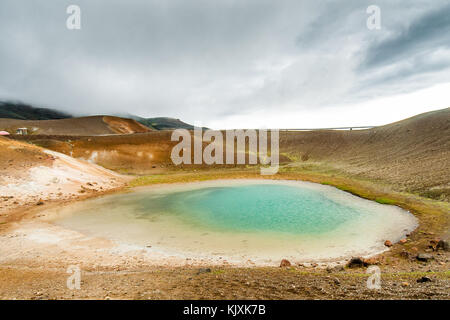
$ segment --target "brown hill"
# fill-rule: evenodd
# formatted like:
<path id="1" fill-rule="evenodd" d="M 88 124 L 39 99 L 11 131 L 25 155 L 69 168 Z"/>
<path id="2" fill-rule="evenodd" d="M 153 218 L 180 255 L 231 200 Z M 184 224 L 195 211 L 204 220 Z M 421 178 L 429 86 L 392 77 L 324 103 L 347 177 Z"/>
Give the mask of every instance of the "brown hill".
<path id="1" fill-rule="evenodd" d="M 27 128 L 29 134 L 50 135 L 90 136 L 116 134 L 121 134 L 142 133 L 152 131 L 149 128 L 131 119 L 109 116 L 91 116 L 86 117 L 51 120 L 28 120 L 6 119 L 4 118 L 0 119 L 0 130 L 4 130 L 14 134 L 18 128 Z"/>
<path id="2" fill-rule="evenodd" d="M 300 170 L 317 170 L 331 173 L 335 172 L 363 179 L 368 179 L 393 186 L 396 190 L 412 192 L 432 198 L 450 201 L 450 108 L 426 113 L 395 123 L 366 130 L 341 131 L 333 130 L 323 130 L 298 132 L 286 131 L 280 132 L 280 144 L 281 162 L 289 162 L 286 167 L 294 167 Z M 154 173 L 173 166 L 170 159 L 171 148 L 177 143 L 170 141 L 171 131 L 159 132 L 154 131 L 143 134 L 94 137 L 59 137 L 31 136 L 23 138 L 30 139 L 42 146 L 81 158 L 87 159 L 110 169 L 131 173 Z"/>
<path id="3" fill-rule="evenodd" d="M 367 130 L 347 131 L 328 131 L 292 132 L 282 133 L 280 143 L 282 151 L 303 163 L 317 162 L 364 178 L 374 179 L 397 185 L 402 190 L 416 192 L 435 198 L 443 197 L 450 200 L 450 108 L 426 113 L 405 120 Z"/>

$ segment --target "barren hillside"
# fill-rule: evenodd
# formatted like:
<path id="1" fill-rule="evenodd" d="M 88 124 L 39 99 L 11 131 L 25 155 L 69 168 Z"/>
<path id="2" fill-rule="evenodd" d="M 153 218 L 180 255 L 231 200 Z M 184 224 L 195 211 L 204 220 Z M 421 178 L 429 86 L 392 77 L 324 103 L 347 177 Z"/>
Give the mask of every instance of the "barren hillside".
<path id="1" fill-rule="evenodd" d="M 14 134 L 17 128 L 27 127 L 29 134 L 50 135 L 63 135 L 80 136 L 118 134 L 142 133 L 151 131 L 152 130 L 134 120 L 110 116 L 92 116 L 88 117 L 72 118 L 67 119 L 49 120 L 28 120 L 6 119 L 0 119 L 0 130 L 4 130 Z"/>
<path id="2" fill-rule="evenodd" d="M 301 168 L 307 166 L 323 170 L 338 171 L 351 176 L 378 181 L 392 185 L 398 190 L 413 192 L 430 198 L 450 200 L 450 108 L 423 114 L 391 124 L 366 130 L 340 131 L 326 130 L 299 132 L 280 132 L 280 145 L 281 161 L 288 166 Z M 156 173 L 171 167 L 170 152 L 175 142 L 170 141 L 171 131 L 159 132 L 155 131 L 137 135 L 123 135 L 96 137 L 48 137 L 44 136 L 22 137 L 45 147 L 96 163 L 111 169 L 129 173 Z"/>
<path id="3" fill-rule="evenodd" d="M 104 191 L 118 187 L 125 183 L 126 178 L 97 165 L 78 160 L 62 154 L 25 143 L 0 137 L 0 214 L 9 209 L 32 203 L 36 204 L 42 201 L 57 199 L 59 200 L 72 198 L 80 195 Z"/>
<path id="4" fill-rule="evenodd" d="M 351 174 L 396 184 L 403 190 L 420 193 L 429 197 L 438 198 L 442 195 L 449 199 L 450 193 L 450 108 L 426 113 L 401 121 L 387 125 L 367 130 L 353 131 L 316 131 L 295 133 L 291 132 L 282 134 L 281 148 L 283 152 L 302 162 L 322 162 Z"/>

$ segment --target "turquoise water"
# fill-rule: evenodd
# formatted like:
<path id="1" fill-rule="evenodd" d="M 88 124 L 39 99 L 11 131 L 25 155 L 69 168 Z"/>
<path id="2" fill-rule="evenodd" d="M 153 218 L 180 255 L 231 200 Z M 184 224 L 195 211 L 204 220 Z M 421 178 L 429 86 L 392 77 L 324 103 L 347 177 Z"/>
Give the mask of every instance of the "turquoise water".
<path id="1" fill-rule="evenodd" d="M 284 257 L 293 261 L 322 261 L 357 255 L 369 255 L 385 250 L 384 241 L 388 239 L 395 243 L 418 225 L 412 215 L 398 207 L 385 205 L 359 198 L 332 187 L 299 181 L 221 180 L 217 181 L 175 185 L 167 185 L 136 189 L 128 193 L 110 195 L 77 203 L 58 209 L 55 215 L 49 215 L 49 219 L 59 225 L 89 236 L 106 238 L 133 250 L 145 250 L 152 261 L 165 262 L 165 258 L 170 257 L 171 261 L 196 261 L 218 263 L 226 259 L 238 264 L 251 260 L 262 265 L 275 263 Z"/>
<path id="2" fill-rule="evenodd" d="M 161 197 L 145 197 L 139 212 L 140 219 L 154 218 L 155 209 L 163 210 L 168 214 L 174 215 L 186 224 L 211 230 L 226 231 L 266 231 L 299 234 L 308 234 L 328 232 L 349 220 L 357 218 L 360 214 L 356 209 L 333 201 L 318 191 L 283 185 L 264 185 L 259 184 L 229 187 L 214 187 L 203 189 L 172 193 Z"/>

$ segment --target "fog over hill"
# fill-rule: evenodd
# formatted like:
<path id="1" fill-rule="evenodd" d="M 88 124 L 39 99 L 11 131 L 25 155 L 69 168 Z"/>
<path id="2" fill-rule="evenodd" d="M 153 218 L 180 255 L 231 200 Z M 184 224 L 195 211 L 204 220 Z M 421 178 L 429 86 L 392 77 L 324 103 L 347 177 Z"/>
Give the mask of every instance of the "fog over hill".
<path id="1" fill-rule="evenodd" d="M 70 114 L 63 112 L 47 108 L 42 108 L 34 107 L 30 105 L 26 104 L 20 102 L 0 101 L 0 118 L 5 118 L 27 120 L 40 120 L 63 119 L 69 118 L 73 117 Z"/>
<path id="2" fill-rule="evenodd" d="M 4 102 L 0 101 L 0 118 L 23 120 L 47 120 L 66 119 L 73 118 L 73 115 L 53 109 L 47 108 L 35 107 L 31 105 L 19 102 Z M 129 114 L 122 114 L 120 115 L 113 115 L 122 118 L 134 120 L 151 129 L 158 130 L 169 130 L 181 128 L 191 130 L 195 127 L 178 119 L 166 117 L 145 118 Z M 19 122 L 12 123 L 13 122 L 3 121 L 1 123 L 2 129 L 7 129 L 9 126 L 9 122 L 14 127 Z"/>

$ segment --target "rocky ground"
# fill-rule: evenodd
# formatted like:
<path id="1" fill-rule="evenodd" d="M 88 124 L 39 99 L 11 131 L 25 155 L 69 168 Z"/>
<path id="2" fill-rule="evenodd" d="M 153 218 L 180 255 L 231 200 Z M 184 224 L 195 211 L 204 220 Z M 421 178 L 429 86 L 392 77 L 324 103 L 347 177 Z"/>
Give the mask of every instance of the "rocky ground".
<path id="1" fill-rule="evenodd" d="M 432 271 L 438 268 L 433 262 L 425 265 L 418 264 L 410 269 L 423 271 L 398 272 L 394 267 L 381 266 L 381 289 L 368 289 L 367 284 L 368 275 L 365 268 L 361 268 L 327 271 L 328 270 L 301 267 L 271 268 L 242 268 L 148 267 L 119 271 L 111 270 L 97 270 L 81 271 L 81 289 L 67 289 L 67 282 L 69 275 L 65 270 L 50 270 L 44 267 L 29 269 L 0 266 L 0 298 L 5 299 L 179 299 L 446 299 L 450 299 L 450 281 L 448 273 Z"/>

